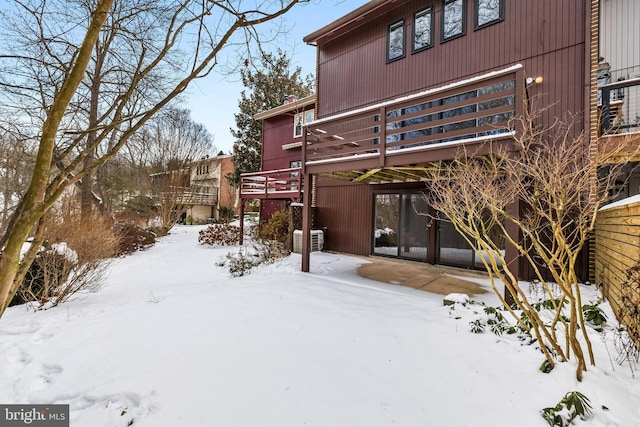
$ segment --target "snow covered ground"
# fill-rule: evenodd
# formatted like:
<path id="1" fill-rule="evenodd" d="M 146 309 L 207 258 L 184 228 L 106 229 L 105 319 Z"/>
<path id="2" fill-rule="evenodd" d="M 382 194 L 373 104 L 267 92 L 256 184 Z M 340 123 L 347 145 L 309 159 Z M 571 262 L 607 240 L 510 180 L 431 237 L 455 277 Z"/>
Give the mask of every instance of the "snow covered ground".
<path id="1" fill-rule="evenodd" d="M 231 249 L 198 245 L 196 236 L 201 227 L 179 226 L 149 250 L 113 261 L 107 283 L 101 290 L 49 310 L 34 313 L 23 306 L 10 308 L 0 321 L 0 403 L 69 403 L 72 427 L 146 426 L 150 427 L 231 426 L 291 427 L 382 426 L 480 426 L 503 427 L 547 426 L 539 412 L 544 407 L 554 406 L 567 392 L 577 390 L 588 396 L 594 409 L 594 418 L 575 425 L 629 427 L 640 426 L 640 377 L 633 378 L 630 367 L 610 361 L 616 357 L 612 333 L 592 336 L 598 367 L 590 367 L 582 383 L 576 382 L 573 362 L 560 364 L 548 375 L 537 370 L 544 359 L 535 346 L 522 345 L 514 336 L 470 333 L 469 324 L 478 308 L 444 307 L 441 296 L 359 278 L 356 267 L 367 260 L 334 254 L 312 253 L 310 274 L 301 273 L 299 254 L 239 278 L 231 278 L 226 269 L 216 264 Z M 498 305 L 495 296 L 482 296 L 484 303 Z"/>

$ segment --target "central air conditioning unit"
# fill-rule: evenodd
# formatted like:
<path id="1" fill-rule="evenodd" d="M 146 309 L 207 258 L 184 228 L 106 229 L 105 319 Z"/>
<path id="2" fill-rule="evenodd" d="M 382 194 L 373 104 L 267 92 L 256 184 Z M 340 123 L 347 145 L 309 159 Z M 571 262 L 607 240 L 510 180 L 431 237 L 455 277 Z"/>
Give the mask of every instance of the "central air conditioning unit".
<path id="1" fill-rule="evenodd" d="M 324 234 L 322 230 L 311 230 L 311 251 L 322 251 L 324 242 Z M 293 253 L 302 253 L 302 238 L 303 234 L 302 230 L 294 230 L 293 235 Z"/>

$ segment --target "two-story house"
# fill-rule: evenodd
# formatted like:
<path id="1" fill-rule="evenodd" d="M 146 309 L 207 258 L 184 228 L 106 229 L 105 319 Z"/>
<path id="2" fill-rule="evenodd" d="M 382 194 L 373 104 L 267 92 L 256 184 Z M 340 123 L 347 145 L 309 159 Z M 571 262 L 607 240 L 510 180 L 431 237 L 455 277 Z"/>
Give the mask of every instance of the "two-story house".
<path id="1" fill-rule="evenodd" d="M 363 255 L 376 254 L 465 267 L 478 267 L 474 252 L 448 222 L 431 220 L 421 213 L 431 213 L 422 196 L 427 190 L 424 173 L 433 161 L 453 159 L 462 146 L 480 154 L 488 151 L 491 143 L 511 144 L 516 130 L 508 127 L 509 119 L 523 113 L 532 97 L 547 107 L 540 118 L 544 123 L 573 112 L 579 116 L 584 111 L 590 77 L 587 31 L 588 9 L 586 2 L 564 1 L 454 0 L 373 1 L 305 37 L 305 42 L 318 46 L 316 120 L 308 125 L 306 142 L 303 146 L 303 167 L 306 186 L 316 176 L 316 199 L 318 225 L 327 228 L 330 238 L 329 249 Z M 526 266 L 513 263 L 516 275 L 527 277 Z M 303 255 L 303 270 L 309 267 Z"/>
<path id="2" fill-rule="evenodd" d="M 238 202 L 237 190 L 229 183 L 225 177 L 234 171 L 233 159 L 231 155 L 220 155 L 213 157 L 207 156 L 191 163 L 189 170 L 189 186 L 185 194 L 185 203 L 188 207 L 186 214 L 191 216 L 193 223 L 204 223 L 219 218 L 219 208 L 222 206 L 236 209 Z"/>
<path id="3" fill-rule="evenodd" d="M 303 239 L 309 240 L 312 204 L 316 210 L 314 227 L 326 229 L 329 236 L 327 249 L 348 253 L 386 256 L 472 268 L 480 266 L 472 249 L 448 222 L 429 219 L 437 216 L 421 195 L 429 191 L 424 174 L 434 161 L 453 159 L 462 147 L 482 155 L 497 143 L 517 149 L 513 137 L 518 129 L 509 127 L 510 119 L 523 113 L 534 104 L 545 109 L 537 119 L 542 126 L 574 115 L 577 132 L 584 132 L 585 149 L 603 133 L 613 140 L 622 133 L 637 130 L 628 119 L 638 107 L 634 74 L 639 64 L 635 21 L 640 5 L 628 0 L 530 0 L 374 0 L 305 37 L 304 41 L 317 47 L 317 90 L 314 121 L 306 124 L 300 148 L 305 215 Z M 514 274 L 525 279 L 531 276 L 530 266 L 506 246 L 507 257 Z M 309 251 L 304 250 L 301 269 L 309 270 Z M 610 80 L 601 80 L 605 61 L 609 63 Z M 579 267 L 583 278 L 588 274 L 587 255 Z M 624 32 L 625 38 L 608 33 L 606 25 Z M 267 128 L 263 135 L 265 146 L 273 143 Z M 631 185 L 629 193 L 639 192 Z M 259 189 L 268 194 L 267 186 Z"/>
<path id="4" fill-rule="evenodd" d="M 304 125 L 314 119 L 315 95 L 298 99 L 292 95 L 283 100 L 282 105 L 255 115 L 253 119 L 262 121 L 262 131 L 261 172 L 242 174 L 240 182 L 241 209 L 243 213 L 246 200 L 255 199 L 260 200 L 260 221 L 267 221 L 274 212 L 288 208 L 292 202 L 301 202 L 302 186 L 301 163 L 302 156 L 301 152 L 302 146 Z"/>

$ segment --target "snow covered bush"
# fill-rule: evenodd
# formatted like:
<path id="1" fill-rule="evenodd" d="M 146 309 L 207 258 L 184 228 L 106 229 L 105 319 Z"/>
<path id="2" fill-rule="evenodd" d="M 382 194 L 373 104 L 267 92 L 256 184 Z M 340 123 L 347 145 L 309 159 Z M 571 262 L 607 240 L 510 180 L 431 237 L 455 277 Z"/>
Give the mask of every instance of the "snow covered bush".
<path id="1" fill-rule="evenodd" d="M 250 255 L 245 251 L 239 249 L 238 253 L 228 253 L 226 256 L 226 261 L 222 261 L 219 265 L 228 267 L 228 269 L 232 277 L 240 277 L 250 273 L 251 269 L 261 264 L 261 260 L 255 256 Z"/>
<path id="2" fill-rule="evenodd" d="M 228 246 L 238 244 L 240 240 L 240 229 L 238 226 L 227 224 L 213 224 L 204 229 L 199 232 L 198 242 L 201 244 Z"/>
<path id="3" fill-rule="evenodd" d="M 586 396 L 579 392 L 574 391 L 566 394 L 555 407 L 544 408 L 541 413 L 544 419 L 548 422 L 550 426 L 566 427 L 572 424 L 574 419 L 579 417 L 583 420 L 588 419 L 592 412 L 590 402 Z"/>
<path id="4" fill-rule="evenodd" d="M 66 301 L 77 293 L 96 291 L 102 283 L 109 258 L 115 256 L 118 243 L 118 238 L 113 231 L 109 220 L 97 218 L 87 221 L 68 213 L 55 218 L 50 224 L 47 230 L 47 239 L 27 273 L 10 305 L 14 305 L 35 301 L 35 309 L 44 309 L 55 306 Z"/>

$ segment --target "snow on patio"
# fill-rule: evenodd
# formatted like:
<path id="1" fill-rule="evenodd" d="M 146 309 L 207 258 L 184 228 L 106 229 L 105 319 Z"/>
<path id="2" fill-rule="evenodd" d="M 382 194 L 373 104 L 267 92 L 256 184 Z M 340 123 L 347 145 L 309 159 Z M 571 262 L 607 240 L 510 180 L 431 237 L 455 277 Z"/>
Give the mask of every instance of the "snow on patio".
<path id="1" fill-rule="evenodd" d="M 576 382 L 573 362 L 560 364 L 548 375 L 537 370 L 544 359 L 534 345 L 524 345 L 514 337 L 470 333 L 469 321 L 475 319 L 474 308 L 442 306 L 442 296 L 364 279 L 355 272 L 364 259 L 325 253 L 312 253 L 310 274 L 301 273 L 299 254 L 236 279 L 217 264 L 232 248 L 201 246 L 196 242 L 200 227 L 178 226 L 150 250 L 113 261 L 106 285 L 99 291 L 49 310 L 35 313 L 22 306 L 10 308 L 0 321 L 0 403 L 70 403 L 72 427 L 117 426 L 323 426 L 492 426 L 546 426 L 539 410 L 556 404 L 568 391 L 578 390 L 590 398 L 595 414 L 589 421 L 576 421 L 576 425 L 629 427 L 640 425 L 640 378 L 633 378 L 629 367 L 612 363 L 607 352 L 615 359 L 612 332 L 605 334 L 607 345 L 595 332 L 592 338 L 598 366 L 589 368 L 582 383 Z M 489 304 L 498 305 L 494 295 L 478 297 Z M 607 310 L 611 326 L 616 322 Z"/>

